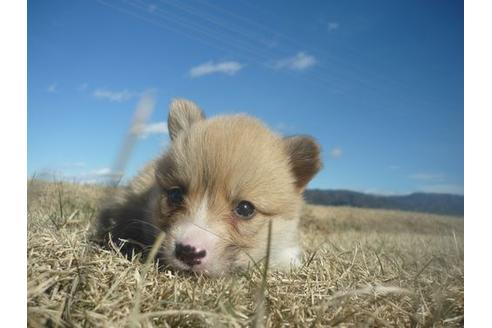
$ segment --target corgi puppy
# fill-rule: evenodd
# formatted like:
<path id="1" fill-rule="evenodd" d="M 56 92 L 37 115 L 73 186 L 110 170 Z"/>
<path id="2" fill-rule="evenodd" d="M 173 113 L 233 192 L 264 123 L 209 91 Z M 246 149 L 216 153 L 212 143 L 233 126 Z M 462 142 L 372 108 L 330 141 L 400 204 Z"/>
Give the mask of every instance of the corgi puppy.
<path id="1" fill-rule="evenodd" d="M 244 115 L 220 116 L 206 119 L 201 109 L 193 102 L 186 100 L 174 100 L 170 105 L 168 128 L 171 141 L 167 151 L 151 163 L 123 190 L 116 194 L 112 202 L 103 207 L 98 218 L 97 239 L 107 241 L 111 238 L 121 249 L 124 254 L 130 256 L 136 252 L 148 253 L 160 232 L 166 233 L 157 258 L 172 268 L 213 275 L 217 275 L 244 268 L 265 258 L 269 232 L 269 222 L 271 222 L 270 267 L 286 269 L 300 264 L 300 255 L 298 226 L 303 202 L 303 190 L 321 166 L 319 145 L 311 137 L 305 136 L 282 137 L 271 131 L 257 119 Z"/>

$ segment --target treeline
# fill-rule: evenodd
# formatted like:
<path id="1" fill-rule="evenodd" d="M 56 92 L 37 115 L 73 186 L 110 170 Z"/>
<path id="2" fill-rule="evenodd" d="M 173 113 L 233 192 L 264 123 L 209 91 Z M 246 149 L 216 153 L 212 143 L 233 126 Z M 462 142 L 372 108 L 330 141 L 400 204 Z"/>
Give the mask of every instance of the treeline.
<path id="1" fill-rule="evenodd" d="M 321 205 L 342 206 L 349 206 L 371 208 L 396 209 L 400 210 L 452 215 L 460 216 L 464 215 L 464 196 L 460 195 L 429 193 L 414 193 L 407 195 L 384 196 L 351 191 L 347 190 L 329 190 L 311 189 L 304 192 L 305 198 L 308 203 Z"/>

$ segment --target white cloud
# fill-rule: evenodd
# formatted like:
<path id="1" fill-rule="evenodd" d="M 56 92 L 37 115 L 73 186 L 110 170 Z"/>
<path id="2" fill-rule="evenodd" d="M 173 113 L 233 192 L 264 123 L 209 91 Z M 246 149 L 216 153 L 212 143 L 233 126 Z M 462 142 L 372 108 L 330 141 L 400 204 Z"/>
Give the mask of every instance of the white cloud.
<path id="1" fill-rule="evenodd" d="M 341 157 L 343 152 L 342 153 L 342 149 L 338 147 L 333 148 L 330 152 L 330 154 L 331 158 L 336 159 Z"/>
<path id="2" fill-rule="evenodd" d="M 121 102 L 126 101 L 130 99 L 134 96 L 134 94 L 125 89 L 126 90 L 118 91 L 113 91 L 106 89 L 97 89 L 93 92 L 93 96 L 99 99 L 104 99 L 108 100 L 112 102 Z"/>
<path id="3" fill-rule="evenodd" d="M 422 181 L 443 181 L 445 177 L 444 174 L 440 173 L 416 173 L 409 176 L 410 179 Z"/>
<path id="4" fill-rule="evenodd" d="M 458 194 L 463 195 L 464 193 L 464 186 L 462 185 L 448 184 L 433 184 L 431 185 L 425 185 L 420 187 L 419 190 L 426 192 L 439 193 L 445 193 Z"/>
<path id="5" fill-rule="evenodd" d="M 156 122 L 147 124 L 143 124 L 136 126 L 135 125 L 132 129 L 132 133 L 139 135 L 140 138 L 145 138 L 149 136 L 149 135 L 160 134 L 168 134 L 167 122 L 163 121 L 161 122 Z"/>
<path id="6" fill-rule="evenodd" d="M 107 167 L 104 168 L 98 169 L 97 169 L 85 174 L 80 175 L 79 178 L 83 180 L 91 179 L 108 178 L 118 178 L 122 176 L 122 172 L 115 171 Z"/>
<path id="7" fill-rule="evenodd" d="M 214 63 L 213 61 L 209 61 L 209 62 L 199 65 L 195 67 L 191 68 L 189 73 L 190 77 L 194 78 L 216 73 L 222 73 L 228 75 L 234 75 L 245 66 L 237 62 L 233 61 L 229 61 Z"/>
<path id="8" fill-rule="evenodd" d="M 47 89 L 47 92 L 51 93 L 55 93 L 58 92 L 58 85 L 57 83 L 53 83 L 49 85 Z"/>
<path id="9" fill-rule="evenodd" d="M 328 31 L 333 31 L 339 28 L 340 24 L 337 22 L 328 22 L 327 28 L 328 26 Z"/>
<path id="10" fill-rule="evenodd" d="M 302 71 L 311 67 L 315 65 L 317 61 L 315 57 L 304 52 L 298 52 L 295 56 L 287 58 L 282 59 L 278 61 L 274 64 L 274 68 L 279 69 L 286 69 L 298 71 Z"/>
<path id="11" fill-rule="evenodd" d="M 166 122 L 155 122 L 157 123 L 152 123 L 145 125 L 143 129 L 142 134 L 146 135 L 153 134 L 167 134 L 168 132 L 168 130 Z"/>
<path id="12" fill-rule="evenodd" d="M 97 176 L 103 176 L 110 175 L 112 172 L 113 171 L 109 168 L 102 168 L 100 169 L 94 170 L 90 172 L 90 175 Z"/>

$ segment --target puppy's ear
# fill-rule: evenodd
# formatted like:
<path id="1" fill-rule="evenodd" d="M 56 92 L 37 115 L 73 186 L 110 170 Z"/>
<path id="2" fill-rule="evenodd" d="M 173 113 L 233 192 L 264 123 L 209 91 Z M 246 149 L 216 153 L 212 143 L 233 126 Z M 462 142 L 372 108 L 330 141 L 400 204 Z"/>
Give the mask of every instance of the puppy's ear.
<path id="1" fill-rule="evenodd" d="M 168 119 L 168 128 L 171 140 L 174 140 L 181 131 L 187 130 L 196 122 L 205 119 L 204 113 L 194 102 L 184 99 L 174 99 L 170 105 L 170 109 Z"/>
<path id="2" fill-rule="evenodd" d="M 290 165 L 296 181 L 296 186 L 301 193 L 308 183 L 320 169 L 322 165 L 320 158 L 320 147 L 316 141 L 312 137 L 306 136 L 294 136 L 285 138 L 284 139 L 285 148 L 289 157 Z"/>

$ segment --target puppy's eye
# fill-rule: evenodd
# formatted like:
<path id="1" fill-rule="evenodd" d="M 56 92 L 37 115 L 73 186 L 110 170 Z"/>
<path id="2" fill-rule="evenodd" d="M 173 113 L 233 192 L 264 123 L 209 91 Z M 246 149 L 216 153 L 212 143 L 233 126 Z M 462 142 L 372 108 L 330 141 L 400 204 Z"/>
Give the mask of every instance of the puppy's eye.
<path id="1" fill-rule="evenodd" d="M 184 200 L 184 192 L 182 188 L 180 187 L 173 187 L 167 190 L 167 198 L 168 202 L 172 205 L 180 205 Z"/>
<path id="2" fill-rule="evenodd" d="M 252 203 L 251 203 L 247 201 L 240 201 L 234 210 L 235 214 L 241 218 L 244 219 L 250 219 L 254 216 L 255 212 L 255 208 Z"/>

